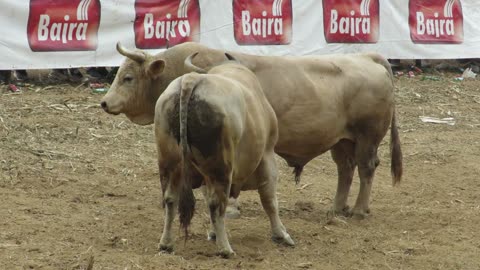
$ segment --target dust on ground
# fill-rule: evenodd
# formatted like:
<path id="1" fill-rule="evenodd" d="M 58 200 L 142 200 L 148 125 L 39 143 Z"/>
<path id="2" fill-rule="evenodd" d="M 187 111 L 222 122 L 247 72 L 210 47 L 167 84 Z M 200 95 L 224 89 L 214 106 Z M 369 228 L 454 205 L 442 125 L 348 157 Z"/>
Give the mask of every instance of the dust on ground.
<path id="1" fill-rule="evenodd" d="M 280 170 L 278 194 L 282 221 L 296 242 L 295 249 L 278 245 L 270 240 L 269 223 L 255 191 L 243 192 L 240 197 L 242 219 L 226 221 L 230 242 L 237 255 L 229 261 L 216 256 L 215 243 L 205 240 L 209 222 L 202 196 L 196 191 L 198 207 L 190 230 L 191 238 L 185 243 L 180 229 L 176 230 L 177 238 L 174 254 L 159 253 L 158 245 L 163 226 L 163 213 L 152 126 L 138 126 L 131 123 L 123 116 L 114 117 L 103 112 L 98 105 L 101 96 L 84 87 L 66 84 L 49 85 L 24 85 L 21 93 L 1 93 L 0 102 L 0 269 L 87 269 L 91 263 L 95 269 L 480 269 L 480 180 L 480 84 L 478 80 L 452 81 L 453 75 L 445 74 L 438 81 L 422 80 L 421 75 L 414 78 L 401 77 L 395 80 L 398 121 L 404 157 L 404 179 L 399 187 L 391 187 L 388 133 L 379 150 L 381 162 L 376 174 L 371 203 L 372 215 L 365 220 L 340 219 L 327 223 L 327 214 L 336 190 L 336 169 L 328 152 L 307 165 L 301 183 L 295 187 L 291 171 L 282 160 L 278 159 Z M 454 126 L 421 122 L 418 116 L 451 117 L 456 121 Z M 349 200 L 352 206 L 358 191 L 359 182 L 356 175 Z"/>

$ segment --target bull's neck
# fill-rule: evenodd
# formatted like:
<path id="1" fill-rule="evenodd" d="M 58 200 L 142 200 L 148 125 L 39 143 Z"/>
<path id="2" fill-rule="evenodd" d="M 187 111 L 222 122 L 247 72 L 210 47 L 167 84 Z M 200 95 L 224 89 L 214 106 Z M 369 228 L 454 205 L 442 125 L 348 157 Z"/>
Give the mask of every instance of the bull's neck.
<path id="1" fill-rule="evenodd" d="M 165 70 L 160 77 L 152 81 L 152 99 L 156 102 L 160 96 L 166 89 L 170 83 L 178 77 L 186 73 L 183 70 L 183 61 L 178 61 L 178 57 L 174 57 L 168 54 L 164 55 L 165 66 L 166 66 Z"/>

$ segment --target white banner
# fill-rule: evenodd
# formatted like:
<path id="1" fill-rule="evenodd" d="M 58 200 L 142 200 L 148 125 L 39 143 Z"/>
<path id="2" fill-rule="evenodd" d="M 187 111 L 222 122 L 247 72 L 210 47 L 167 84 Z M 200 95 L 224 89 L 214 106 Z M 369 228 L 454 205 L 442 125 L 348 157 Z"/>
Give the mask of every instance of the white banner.
<path id="1" fill-rule="evenodd" d="M 188 41 L 198 42 L 214 48 L 264 55 L 306 55 L 374 51 L 394 59 L 425 59 L 480 58 L 480 1 L 476 0 L 265 0 L 60 0 L 1 0 L 0 19 L 0 69 L 32 69 L 98 66 L 118 66 L 124 58 L 115 51 L 117 41 L 130 48 L 137 48 L 156 53 L 169 46 Z"/>

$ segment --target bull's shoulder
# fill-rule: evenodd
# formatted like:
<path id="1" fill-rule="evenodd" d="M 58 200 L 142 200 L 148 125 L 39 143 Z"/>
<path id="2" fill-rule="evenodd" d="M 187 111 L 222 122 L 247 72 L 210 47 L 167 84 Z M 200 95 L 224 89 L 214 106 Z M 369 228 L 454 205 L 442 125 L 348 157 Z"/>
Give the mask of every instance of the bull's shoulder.
<path id="1" fill-rule="evenodd" d="M 183 65 L 183 61 L 189 56 L 195 53 L 198 53 L 198 56 L 195 57 L 194 64 L 198 65 L 200 63 L 207 61 L 212 58 L 218 58 L 225 59 L 223 52 L 206 46 L 199 43 L 193 42 L 186 42 L 177 45 L 171 48 L 167 49 L 164 53 L 165 58 L 166 58 L 173 62 L 178 61 L 179 64 Z"/>
<path id="2" fill-rule="evenodd" d="M 224 62 L 220 65 L 218 65 L 209 70 L 208 74 L 216 74 L 221 76 L 228 77 L 233 79 L 242 78 L 240 79 L 256 80 L 256 76 L 255 75 L 250 69 L 243 65 L 237 62 L 231 61 L 226 61 L 228 62 Z"/>
<path id="3" fill-rule="evenodd" d="M 371 52 L 366 53 L 352 54 L 346 54 L 340 55 L 336 54 L 332 55 L 316 56 L 311 57 L 311 59 L 307 60 L 311 65 L 315 66 L 316 70 L 320 69 L 330 71 L 330 73 L 338 74 L 340 73 L 347 74 L 370 73 L 375 71 L 373 70 L 377 70 L 383 74 L 387 70 L 387 74 L 391 68 L 386 58 L 381 55 L 377 53 Z"/>

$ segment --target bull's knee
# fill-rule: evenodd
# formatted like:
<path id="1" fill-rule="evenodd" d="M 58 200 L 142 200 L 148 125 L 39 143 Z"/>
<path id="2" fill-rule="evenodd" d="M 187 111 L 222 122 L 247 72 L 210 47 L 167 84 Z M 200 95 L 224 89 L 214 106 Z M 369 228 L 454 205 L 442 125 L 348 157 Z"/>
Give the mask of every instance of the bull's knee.
<path id="1" fill-rule="evenodd" d="M 165 197 L 163 201 L 163 206 L 166 207 L 172 207 L 174 206 L 175 200 L 171 197 Z"/>
<path id="2" fill-rule="evenodd" d="M 371 160 L 362 164 L 359 164 L 359 173 L 362 180 L 364 179 L 370 181 L 373 177 L 377 166 L 375 160 Z"/>
<path id="3" fill-rule="evenodd" d="M 226 207 L 226 203 L 221 202 L 217 200 L 212 200 L 214 201 L 210 201 L 208 205 L 210 212 L 212 222 L 215 223 L 215 221 L 216 217 L 220 217 L 225 215 Z"/>
<path id="4" fill-rule="evenodd" d="M 210 217 L 213 224 L 215 224 L 216 220 L 216 217 L 219 213 L 219 204 L 216 202 L 211 201 L 208 205 L 210 213 Z"/>

